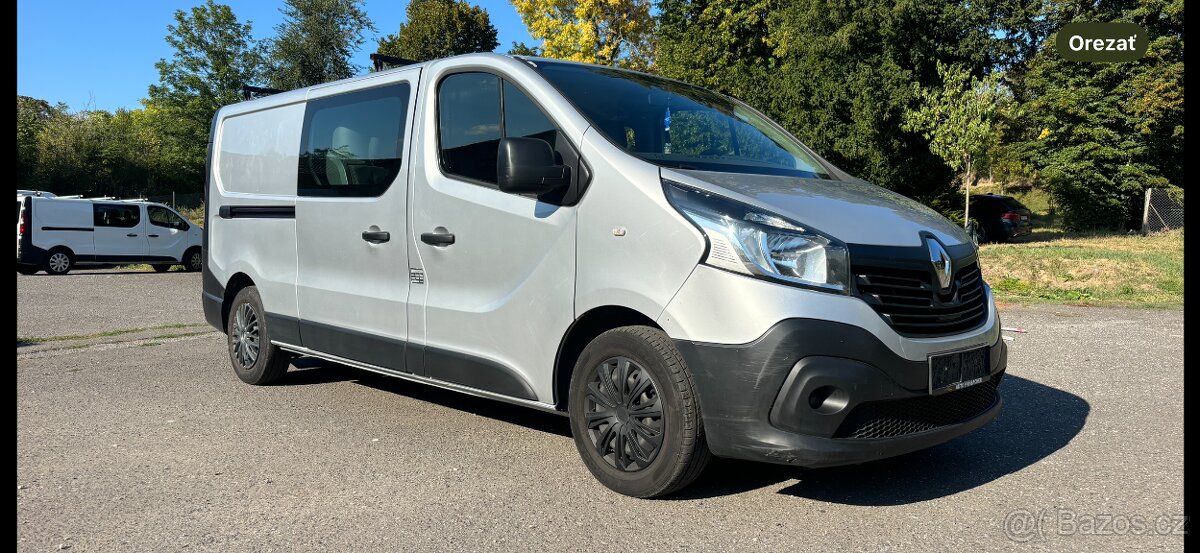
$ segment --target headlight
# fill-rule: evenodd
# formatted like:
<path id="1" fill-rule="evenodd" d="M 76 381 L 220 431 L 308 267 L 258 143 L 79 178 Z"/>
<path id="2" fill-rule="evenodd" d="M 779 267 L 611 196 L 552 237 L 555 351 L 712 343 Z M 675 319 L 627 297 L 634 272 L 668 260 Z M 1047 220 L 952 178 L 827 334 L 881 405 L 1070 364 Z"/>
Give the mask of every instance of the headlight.
<path id="1" fill-rule="evenodd" d="M 703 263 L 732 271 L 845 294 L 848 290 L 847 251 L 844 244 L 766 211 L 664 179 L 666 194 L 672 205 L 701 229 L 708 239 L 709 248 Z"/>

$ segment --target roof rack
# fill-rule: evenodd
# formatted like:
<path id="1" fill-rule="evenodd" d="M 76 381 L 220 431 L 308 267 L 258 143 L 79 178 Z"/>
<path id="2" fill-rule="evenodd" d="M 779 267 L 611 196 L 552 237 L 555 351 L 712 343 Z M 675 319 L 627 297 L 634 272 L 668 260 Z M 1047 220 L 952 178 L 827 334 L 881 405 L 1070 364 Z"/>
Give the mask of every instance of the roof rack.
<path id="1" fill-rule="evenodd" d="M 375 71 L 381 71 L 385 69 L 410 65 L 418 63 L 417 61 L 378 53 L 369 54 Z"/>
<path id="2" fill-rule="evenodd" d="M 241 89 L 245 100 L 251 100 L 255 98 L 284 92 L 283 90 L 271 88 L 243 85 Z"/>

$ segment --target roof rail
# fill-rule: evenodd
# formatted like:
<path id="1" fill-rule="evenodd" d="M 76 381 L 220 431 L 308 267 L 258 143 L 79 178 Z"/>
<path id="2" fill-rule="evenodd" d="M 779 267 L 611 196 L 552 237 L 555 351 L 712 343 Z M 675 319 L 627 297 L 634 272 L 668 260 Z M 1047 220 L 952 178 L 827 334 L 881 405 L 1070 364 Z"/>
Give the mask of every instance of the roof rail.
<path id="1" fill-rule="evenodd" d="M 51 198 L 56 197 L 56 195 L 47 191 L 35 190 L 17 189 L 17 195 L 36 196 L 48 197 Z"/>
<path id="2" fill-rule="evenodd" d="M 418 63 L 417 61 L 378 53 L 369 54 L 375 71 L 381 71 L 385 69 L 410 65 Z"/>
<path id="3" fill-rule="evenodd" d="M 250 86 L 244 84 L 241 88 L 245 100 L 251 100 L 255 98 L 284 92 L 283 90 L 271 88 Z"/>

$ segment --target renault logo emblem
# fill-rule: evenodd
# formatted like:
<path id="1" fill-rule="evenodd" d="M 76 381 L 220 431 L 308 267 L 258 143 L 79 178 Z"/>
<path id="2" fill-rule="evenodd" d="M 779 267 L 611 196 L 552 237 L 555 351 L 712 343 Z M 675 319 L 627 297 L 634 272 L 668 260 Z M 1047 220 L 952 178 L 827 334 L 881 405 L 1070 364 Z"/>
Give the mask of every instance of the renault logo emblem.
<path id="1" fill-rule="evenodd" d="M 951 286 L 953 282 L 953 269 L 951 260 L 949 255 L 945 249 L 936 239 L 929 237 L 926 241 L 930 256 L 930 260 L 942 291 L 947 291 Z"/>

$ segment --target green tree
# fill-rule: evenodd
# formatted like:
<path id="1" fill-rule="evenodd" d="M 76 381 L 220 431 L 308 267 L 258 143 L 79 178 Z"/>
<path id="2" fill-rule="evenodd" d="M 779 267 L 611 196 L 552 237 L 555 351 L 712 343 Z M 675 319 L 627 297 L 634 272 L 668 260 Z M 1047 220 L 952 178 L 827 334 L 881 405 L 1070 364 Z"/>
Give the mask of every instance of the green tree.
<path id="1" fill-rule="evenodd" d="M 1041 0 L 982 0 L 975 2 L 927 2 L 916 0 L 861 0 L 848 5 L 820 0 L 662 0 L 660 6 L 656 66 L 661 73 L 736 96 L 765 111 L 802 140 L 849 172 L 904 194 L 937 204 L 948 200 L 954 176 L 920 133 L 904 128 L 905 115 L 923 103 L 918 91 L 941 86 L 937 62 L 964 67 L 974 78 L 1019 62 L 1024 44 L 1043 31 L 1025 28 L 1025 21 L 1036 20 Z"/>
<path id="2" fill-rule="evenodd" d="M 654 20 L 651 14 L 651 0 L 511 0 L 533 38 L 542 40 L 540 47 L 543 55 L 548 57 L 609 65 L 621 65 L 636 68 L 648 68 L 653 62 L 653 46 Z"/>
<path id="3" fill-rule="evenodd" d="M 1100 64 L 1064 61 L 1054 50 L 1054 37 L 1044 43 L 1038 54 L 1025 64 L 1020 77 L 1012 82 L 1018 106 L 1014 114 L 1015 135 L 1004 146 L 1031 167 L 1035 182 L 1050 189 L 1065 227 L 1072 229 L 1137 227 L 1140 223 L 1142 195 L 1147 187 L 1184 186 L 1184 77 L 1183 0 L 1129 0 L 1094 4 L 1062 1 L 1054 3 L 1055 24 L 1061 25 L 1071 21 L 1130 21 L 1141 25 L 1151 38 L 1145 57 L 1135 62 Z"/>
<path id="4" fill-rule="evenodd" d="M 205 4 L 192 8 L 188 11 L 178 10 L 174 13 L 175 24 L 168 25 L 165 41 L 175 51 L 170 59 L 161 59 L 155 65 L 159 75 L 159 83 L 150 86 L 144 105 L 156 112 L 153 121 L 142 121 L 143 126 L 161 122 L 155 127 L 162 140 L 177 150 L 178 162 L 175 168 L 183 173 L 183 189 L 199 190 L 202 184 L 207 141 L 213 116 L 220 107 L 241 100 L 240 88 L 244 85 L 257 84 L 262 77 L 264 60 L 263 49 L 252 37 L 252 23 L 239 21 L 229 6 L 207 0 Z"/>
<path id="5" fill-rule="evenodd" d="M 285 20 L 275 28 L 276 36 L 269 45 L 271 87 L 282 89 L 293 89 L 350 77 L 360 70 L 350 59 L 365 41 L 365 33 L 376 29 L 365 11 L 362 0 L 286 0 L 285 7 L 281 9 Z"/>
<path id="6" fill-rule="evenodd" d="M 982 79 L 972 77 L 970 71 L 960 65 L 949 66 L 938 62 L 937 70 L 943 84 L 939 87 L 915 90 L 921 102 L 916 109 L 906 112 L 902 128 L 921 133 L 929 142 L 930 151 L 940 157 L 955 174 L 965 190 L 964 204 L 968 210 L 970 188 L 979 178 L 977 163 L 995 148 L 997 135 L 995 126 L 997 115 L 1007 95 L 999 86 L 1000 73 L 993 73 Z"/>
<path id="7" fill-rule="evenodd" d="M 385 36 L 379 40 L 378 53 L 419 61 L 423 61 L 469 53 L 493 51 L 498 45 L 496 28 L 492 25 L 487 11 L 464 0 L 411 0 L 406 9 L 406 21 L 400 24 L 398 33 Z"/>
<path id="8" fill-rule="evenodd" d="M 60 104 L 52 106 L 47 101 L 17 94 L 17 152 L 16 179 L 18 189 L 31 189 L 39 186 L 38 171 L 38 137 L 40 132 L 52 119 L 63 116 L 67 106 Z"/>
<path id="9" fill-rule="evenodd" d="M 517 56 L 524 56 L 541 57 L 543 54 L 540 47 L 526 45 L 525 43 L 513 41 L 512 46 L 507 53 L 508 55 Z"/>

